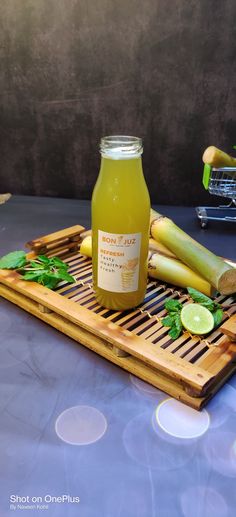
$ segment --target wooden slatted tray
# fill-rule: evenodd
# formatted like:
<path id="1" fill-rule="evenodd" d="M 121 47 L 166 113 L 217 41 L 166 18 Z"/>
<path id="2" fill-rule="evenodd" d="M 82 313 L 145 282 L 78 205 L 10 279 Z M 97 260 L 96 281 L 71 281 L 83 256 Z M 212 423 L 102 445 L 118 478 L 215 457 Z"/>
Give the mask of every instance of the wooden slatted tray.
<path id="1" fill-rule="evenodd" d="M 203 406 L 235 371 L 236 345 L 236 307 L 231 296 L 220 296 L 216 299 L 225 307 L 223 325 L 214 331 L 204 339 L 186 332 L 174 342 L 168 335 L 168 329 L 162 326 L 161 319 L 165 314 L 164 303 L 167 298 L 179 299 L 183 303 L 188 303 L 188 296 L 184 290 L 179 290 L 175 287 L 154 281 L 149 281 L 145 298 L 143 304 L 135 309 L 127 311 L 114 311 L 102 308 L 96 301 L 92 287 L 92 269 L 91 260 L 78 253 L 84 227 L 75 226 L 35 240 L 26 245 L 32 250 L 28 255 L 31 259 L 39 254 L 58 256 L 69 264 L 69 272 L 77 279 L 75 284 L 60 283 L 56 290 L 52 291 L 36 283 L 23 281 L 16 271 L 0 270 L 0 295 L 21 307 L 27 311 L 111 361 L 176 398 L 197 409 Z"/>

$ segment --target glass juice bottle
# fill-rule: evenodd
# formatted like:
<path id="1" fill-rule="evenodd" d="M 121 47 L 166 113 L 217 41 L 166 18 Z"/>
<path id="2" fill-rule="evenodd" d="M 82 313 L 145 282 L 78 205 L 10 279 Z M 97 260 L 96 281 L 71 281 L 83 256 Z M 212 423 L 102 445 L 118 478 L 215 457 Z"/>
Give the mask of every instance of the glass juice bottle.
<path id="1" fill-rule="evenodd" d="M 143 150 L 141 138 L 126 136 L 109 136 L 101 139 L 100 147 L 101 157 L 101 166 L 98 178 L 92 195 L 92 237 L 93 247 L 92 252 L 93 274 L 93 282 L 96 299 L 103 307 L 118 310 L 124 310 L 138 306 L 143 300 L 145 295 L 147 282 L 147 268 L 150 210 L 150 198 L 143 174 L 141 156 Z"/>

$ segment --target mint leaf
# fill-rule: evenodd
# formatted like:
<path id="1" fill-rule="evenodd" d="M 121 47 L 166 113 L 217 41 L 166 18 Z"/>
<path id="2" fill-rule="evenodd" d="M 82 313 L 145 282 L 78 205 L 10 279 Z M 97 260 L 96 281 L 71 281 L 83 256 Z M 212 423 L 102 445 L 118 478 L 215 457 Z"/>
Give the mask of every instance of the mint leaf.
<path id="1" fill-rule="evenodd" d="M 68 271 L 59 270 L 57 274 L 56 274 L 58 279 L 63 280 L 64 280 L 70 283 L 74 283 L 76 281 L 74 277 L 68 273 L 66 272 Z"/>
<path id="2" fill-rule="evenodd" d="M 68 269 L 68 265 L 62 261 L 57 257 L 54 257 L 50 259 L 50 266 L 54 266 L 58 268 L 66 270 Z"/>
<path id="3" fill-rule="evenodd" d="M 188 292 L 191 297 L 195 302 L 200 304 L 205 307 L 212 312 L 219 308 L 220 310 L 221 306 L 221 305 L 202 293 L 190 287 L 186 289 L 188 290 Z"/>
<path id="4" fill-rule="evenodd" d="M 57 277 L 56 279 L 55 276 L 51 273 L 46 273 L 42 276 L 43 277 L 39 279 L 39 283 L 40 283 L 46 287 L 50 289 L 54 289 L 57 285 L 59 281 Z"/>
<path id="5" fill-rule="evenodd" d="M 170 299 L 165 302 L 165 309 L 169 312 L 177 312 L 181 310 L 182 308 L 182 304 L 177 300 Z"/>
<path id="6" fill-rule="evenodd" d="M 214 320 L 214 327 L 218 326 L 222 321 L 223 317 L 223 310 L 219 308 L 216 309 L 216 310 L 212 312 L 212 313 Z"/>
<path id="7" fill-rule="evenodd" d="M 173 340 L 177 339 L 180 335 L 182 331 L 183 330 L 179 331 L 175 325 L 173 325 L 168 333 L 168 334 Z"/>
<path id="8" fill-rule="evenodd" d="M 187 290 L 189 294 L 194 301 L 195 302 L 200 304 L 208 309 L 208 310 L 213 311 L 215 308 L 215 304 L 213 300 L 202 293 L 194 289 L 195 288 L 188 287 Z"/>
<path id="9" fill-rule="evenodd" d="M 162 322 L 163 326 L 170 327 L 170 329 L 168 333 L 172 339 L 177 339 L 180 335 L 182 332 L 183 327 L 181 322 L 180 313 L 174 312 L 176 313 L 172 313 L 172 315 L 166 316 L 166 317 L 162 319 Z"/>
<path id="10" fill-rule="evenodd" d="M 181 314 L 177 313 L 174 318 L 174 320 L 172 324 L 171 328 L 168 334 L 173 338 L 171 339 L 176 339 L 181 335 L 183 328 L 181 321 L 180 315 Z"/>
<path id="11" fill-rule="evenodd" d="M 43 255 L 38 255 L 37 257 L 37 261 L 39 261 L 46 265 L 50 263 L 50 260 L 47 256 Z"/>
<path id="12" fill-rule="evenodd" d="M 36 270 L 42 269 L 40 270 L 44 269 L 45 266 L 44 265 L 32 260 L 30 260 L 30 262 L 29 267 L 31 268 L 38 269 Z"/>
<path id="13" fill-rule="evenodd" d="M 177 300 L 170 299 L 165 302 L 165 308 L 169 314 L 164 318 L 163 317 L 162 322 L 163 326 L 171 327 L 168 333 L 172 339 L 177 339 L 182 332 L 183 327 L 182 326 L 180 315 L 180 312 L 182 308 L 182 304 Z"/>
<path id="14" fill-rule="evenodd" d="M 162 319 L 162 325 L 167 327 L 171 327 L 174 322 L 174 318 L 171 316 L 166 316 L 166 317 Z"/>
<path id="15" fill-rule="evenodd" d="M 51 289 L 55 288 L 59 281 L 59 279 L 54 277 L 53 273 L 43 271 L 37 272 L 27 272 L 23 277 L 24 280 L 29 281 L 34 281 L 43 285 Z"/>
<path id="16" fill-rule="evenodd" d="M 0 269 L 14 269 L 22 267 L 26 264 L 27 260 L 26 259 L 26 255 L 24 251 L 14 251 L 16 252 L 11 252 L 0 259 Z"/>
<path id="17" fill-rule="evenodd" d="M 39 271 L 27 271 L 27 272 L 23 274 L 23 279 L 27 281 L 33 281 L 40 282 L 41 278 L 44 276 L 44 272 L 41 270 L 37 270 Z"/>

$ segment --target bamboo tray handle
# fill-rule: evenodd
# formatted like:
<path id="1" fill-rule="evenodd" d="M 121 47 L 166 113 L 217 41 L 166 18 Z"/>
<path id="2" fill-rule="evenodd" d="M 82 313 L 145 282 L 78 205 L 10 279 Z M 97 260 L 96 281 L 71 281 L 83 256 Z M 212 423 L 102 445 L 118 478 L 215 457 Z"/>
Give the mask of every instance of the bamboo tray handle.
<path id="1" fill-rule="evenodd" d="M 40 237 L 34 240 L 30 241 L 25 244 L 26 248 L 28 248 L 33 251 L 39 253 L 39 252 L 43 253 L 47 252 L 64 245 L 68 243 L 76 243 L 80 240 L 80 236 L 82 232 L 86 229 L 80 225 L 76 225 L 71 227 L 63 229 L 45 236 Z"/>

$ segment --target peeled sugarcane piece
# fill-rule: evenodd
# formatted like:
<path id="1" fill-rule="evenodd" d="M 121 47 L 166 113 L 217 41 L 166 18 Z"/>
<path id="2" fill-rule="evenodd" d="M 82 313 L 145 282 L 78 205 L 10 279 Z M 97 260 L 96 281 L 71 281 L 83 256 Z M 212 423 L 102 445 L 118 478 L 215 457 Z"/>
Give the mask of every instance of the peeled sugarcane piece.
<path id="1" fill-rule="evenodd" d="M 208 282 L 196 273 L 194 272 L 187 266 L 178 260 L 162 255 L 158 253 L 154 253 L 149 257 L 148 266 L 148 275 L 153 278 L 184 288 L 191 287 L 199 291 L 208 296 L 212 296 L 214 292 L 209 282 Z"/>
<path id="2" fill-rule="evenodd" d="M 155 240 L 155 237 L 171 250 L 178 258 L 210 283 L 218 291 L 222 294 L 232 294 L 236 292 L 236 268 L 232 267 L 222 259 L 203 246 L 178 227 L 172 220 L 152 210 L 151 209 L 150 226 L 150 231 L 151 235 Z"/>
<path id="3" fill-rule="evenodd" d="M 233 157 L 222 151 L 214 146 L 209 146 L 205 151 L 202 158 L 204 163 L 216 168 L 227 167 L 236 167 L 236 158 Z"/>
<path id="4" fill-rule="evenodd" d="M 83 255 L 90 257 L 92 257 L 92 235 L 90 234 L 84 237 L 80 246 L 80 253 Z"/>
<path id="5" fill-rule="evenodd" d="M 175 255 L 164 245 L 160 242 L 152 238 L 149 238 L 149 251 L 154 253 L 156 252 L 168 257 L 177 259 L 176 255 Z"/>

